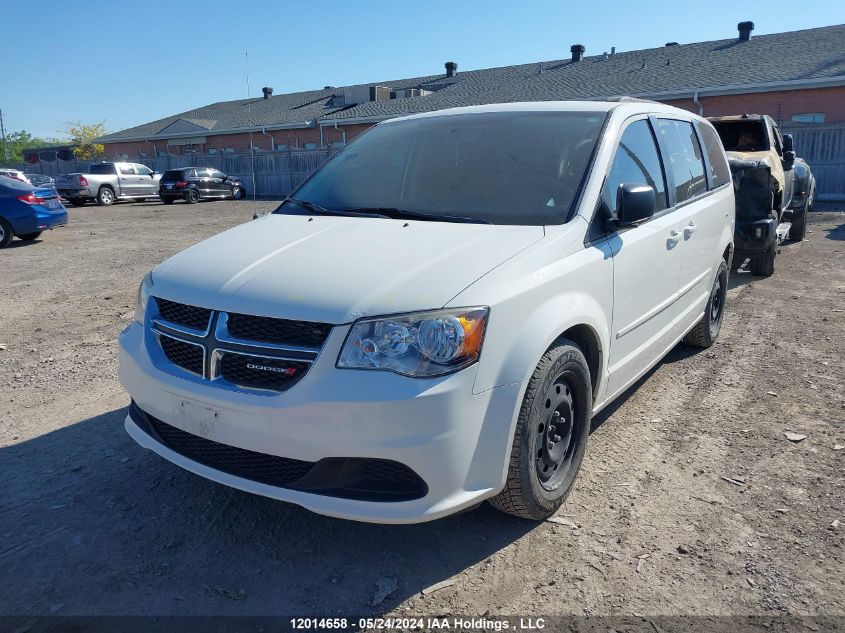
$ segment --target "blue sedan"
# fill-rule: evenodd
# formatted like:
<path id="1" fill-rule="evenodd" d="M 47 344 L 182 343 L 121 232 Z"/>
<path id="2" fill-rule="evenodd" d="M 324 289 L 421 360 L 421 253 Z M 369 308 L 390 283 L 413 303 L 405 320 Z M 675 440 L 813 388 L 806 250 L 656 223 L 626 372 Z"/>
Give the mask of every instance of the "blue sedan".
<path id="1" fill-rule="evenodd" d="M 36 240 L 43 231 L 67 224 L 68 214 L 55 189 L 51 187 L 36 187 L 15 179 L 0 176 L 0 248 L 7 247 L 15 236 L 24 241 Z"/>

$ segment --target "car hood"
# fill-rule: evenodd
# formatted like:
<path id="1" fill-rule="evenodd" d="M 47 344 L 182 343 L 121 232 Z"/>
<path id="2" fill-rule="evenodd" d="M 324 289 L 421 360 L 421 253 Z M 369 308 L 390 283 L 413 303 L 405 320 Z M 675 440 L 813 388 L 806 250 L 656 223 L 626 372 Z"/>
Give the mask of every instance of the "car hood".
<path id="1" fill-rule="evenodd" d="M 212 237 L 168 259 L 153 271 L 154 295 L 192 305 L 235 312 L 336 324 L 347 323 L 363 316 L 439 308 L 479 278 L 544 236 L 543 226 L 506 226 L 331 216 L 268 215 Z"/>

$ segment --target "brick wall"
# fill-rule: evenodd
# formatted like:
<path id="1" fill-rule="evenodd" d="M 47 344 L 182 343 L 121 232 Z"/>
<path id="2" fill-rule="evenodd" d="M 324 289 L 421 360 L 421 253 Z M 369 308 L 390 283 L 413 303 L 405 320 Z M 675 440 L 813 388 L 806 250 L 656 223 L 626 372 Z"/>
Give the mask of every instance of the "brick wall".
<path id="1" fill-rule="evenodd" d="M 266 135 L 260 132 L 253 132 L 252 143 L 262 151 L 271 151 L 271 135 L 273 139 L 273 146 L 288 145 L 295 147 L 304 148 L 307 143 L 314 143 L 318 148 L 320 144 L 320 128 L 300 128 L 298 129 L 268 131 Z M 114 159 L 127 153 L 130 160 L 137 159 L 142 152 L 152 158 L 158 153 L 166 152 L 178 155 L 184 154 L 192 146 L 168 146 L 167 140 L 146 141 L 105 144 L 106 159 Z M 206 154 L 209 148 L 216 148 L 221 151 L 227 148 L 232 148 L 236 154 L 248 153 L 250 148 L 250 133 L 239 133 L 238 134 L 212 135 L 206 137 L 207 142 L 193 145 L 192 149 L 202 154 Z M 329 144 L 342 141 L 345 133 L 347 143 L 372 125 L 356 124 L 352 125 L 323 128 L 323 144 Z"/>
<path id="2" fill-rule="evenodd" d="M 704 108 L 704 116 L 714 116 L 747 113 L 767 114 L 787 125 L 793 115 L 805 113 L 825 113 L 825 123 L 845 122 L 845 87 L 835 87 L 761 93 L 702 97 L 700 101 Z M 152 142 L 115 143 L 106 145 L 106 158 L 111 159 L 126 153 L 133 160 L 143 153 L 152 158 L 156 152 L 168 152 L 172 154 L 183 154 L 189 146 L 168 146 L 166 139 Z M 250 134 L 233 134 L 208 136 L 206 144 L 193 145 L 193 149 L 202 154 L 206 153 L 209 147 L 221 149 L 232 148 L 236 154 L 248 153 L 250 145 Z M 275 145 L 288 144 L 294 147 L 305 147 L 305 143 L 313 143 L 320 147 L 320 128 L 312 127 L 268 132 L 273 137 Z M 342 141 L 345 130 L 347 142 L 370 127 L 369 123 L 323 128 L 323 142 L 327 144 Z M 253 144 L 265 152 L 271 149 L 270 137 L 258 132 L 252 135 Z M 664 101 L 669 104 L 697 113 L 700 108 L 690 99 Z"/>
<path id="3" fill-rule="evenodd" d="M 718 116 L 747 113 L 767 114 L 784 124 L 790 123 L 793 115 L 807 113 L 825 113 L 825 123 L 845 122 L 845 87 L 833 87 L 773 92 L 701 97 L 699 101 L 704 107 L 703 116 Z M 698 114 L 700 108 L 690 99 L 664 101 L 666 103 Z"/>

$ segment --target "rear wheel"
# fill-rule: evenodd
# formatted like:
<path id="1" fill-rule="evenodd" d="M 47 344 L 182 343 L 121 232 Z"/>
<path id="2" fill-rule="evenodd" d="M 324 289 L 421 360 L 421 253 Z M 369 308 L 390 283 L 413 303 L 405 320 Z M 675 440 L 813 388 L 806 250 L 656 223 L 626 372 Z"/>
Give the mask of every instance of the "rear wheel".
<path id="1" fill-rule="evenodd" d="M 561 338 L 546 352 L 532 375 L 522 404 L 512 445 L 507 479 L 504 490 L 489 501 L 493 506 L 507 513 L 526 519 L 541 520 L 553 515 L 560 507 L 570 492 L 583 459 L 590 428 L 592 393 L 589 368 L 582 352 L 571 340 Z"/>
<path id="2" fill-rule="evenodd" d="M 196 204 L 200 198 L 199 193 L 195 190 L 190 190 L 185 193 L 185 201 L 190 204 Z"/>
<path id="3" fill-rule="evenodd" d="M 173 198 L 167 197 L 160 198 L 164 204 L 167 205 L 173 204 L 174 200 Z"/>
<path id="4" fill-rule="evenodd" d="M 70 204 L 75 207 L 80 207 L 84 206 L 87 202 L 83 199 L 75 198 L 69 200 Z"/>
<path id="5" fill-rule="evenodd" d="M 799 217 L 793 219 L 789 232 L 789 238 L 794 241 L 803 241 L 806 236 L 806 229 L 807 217 L 810 207 L 810 202 L 809 197 L 803 208 Z"/>
<path id="6" fill-rule="evenodd" d="M 707 348 L 713 345 L 720 331 L 724 312 L 728 281 L 728 268 L 724 259 L 720 265 L 702 318 L 696 326 L 685 335 L 683 342 L 688 345 L 701 348 Z"/>
<path id="7" fill-rule="evenodd" d="M 14 236 L 11 226 L 4 220 L 5 219 L 0 218 L 0 248 L 4 248 L 10 244 Z"/>
<path id="8" fill-rule="evenodd" d="M 763 256 L 750 259 L 750 269 L 752 274 L 756 276 L 762 276 L 767 277 L 772 275 L 775 270 L 776 243 L 774 240 Z"/>
<path id="9" fill-rule="evenodd" d="M 115 201 L 115 195 L 113 190 L 109 187 L 101 187 L 98 193 L 97 197 L 97 201 L 100 206 L 111 206 Z"/>
<path id="10" fill-rule="evenodd" d="M 42 231 L 37 231 L 39 232 L 34 232 L 25 234 L 21 234 L 16 236 L 23 241 L 32 241 L 38 238 L 42 235 Z"/>

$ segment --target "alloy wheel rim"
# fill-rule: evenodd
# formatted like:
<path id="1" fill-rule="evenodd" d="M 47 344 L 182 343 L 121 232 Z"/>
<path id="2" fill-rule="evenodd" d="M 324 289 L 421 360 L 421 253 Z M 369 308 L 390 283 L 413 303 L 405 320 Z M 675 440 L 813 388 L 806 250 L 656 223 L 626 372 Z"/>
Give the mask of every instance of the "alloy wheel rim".
<path id="1" fill-rule="evenodd" d="M 6 233 L 4 228 L 1 224 L 0 226 L 0 243 L 1 241 L 2 243 L 5 238 Z"/>
<path id="2" fill-rule="evenodd" d="M 112 201 L 112 195 L 109 190 L 104 190 L 102 194 L 102 198 L 104 202 L 109 203 Z"/>
<path id="3" fill-rule="evenodd" d="M 533 431 L 538 435 L 536 446 L 535 469 L 540 484 L 549 491 L 556 489 L 567 475 L 575 451 L 580 423 L 578 419 L 576 403 L 570 384 L 564 376 L 560 375 L 551 384 L 541 405 L 540 419 Z"/>

